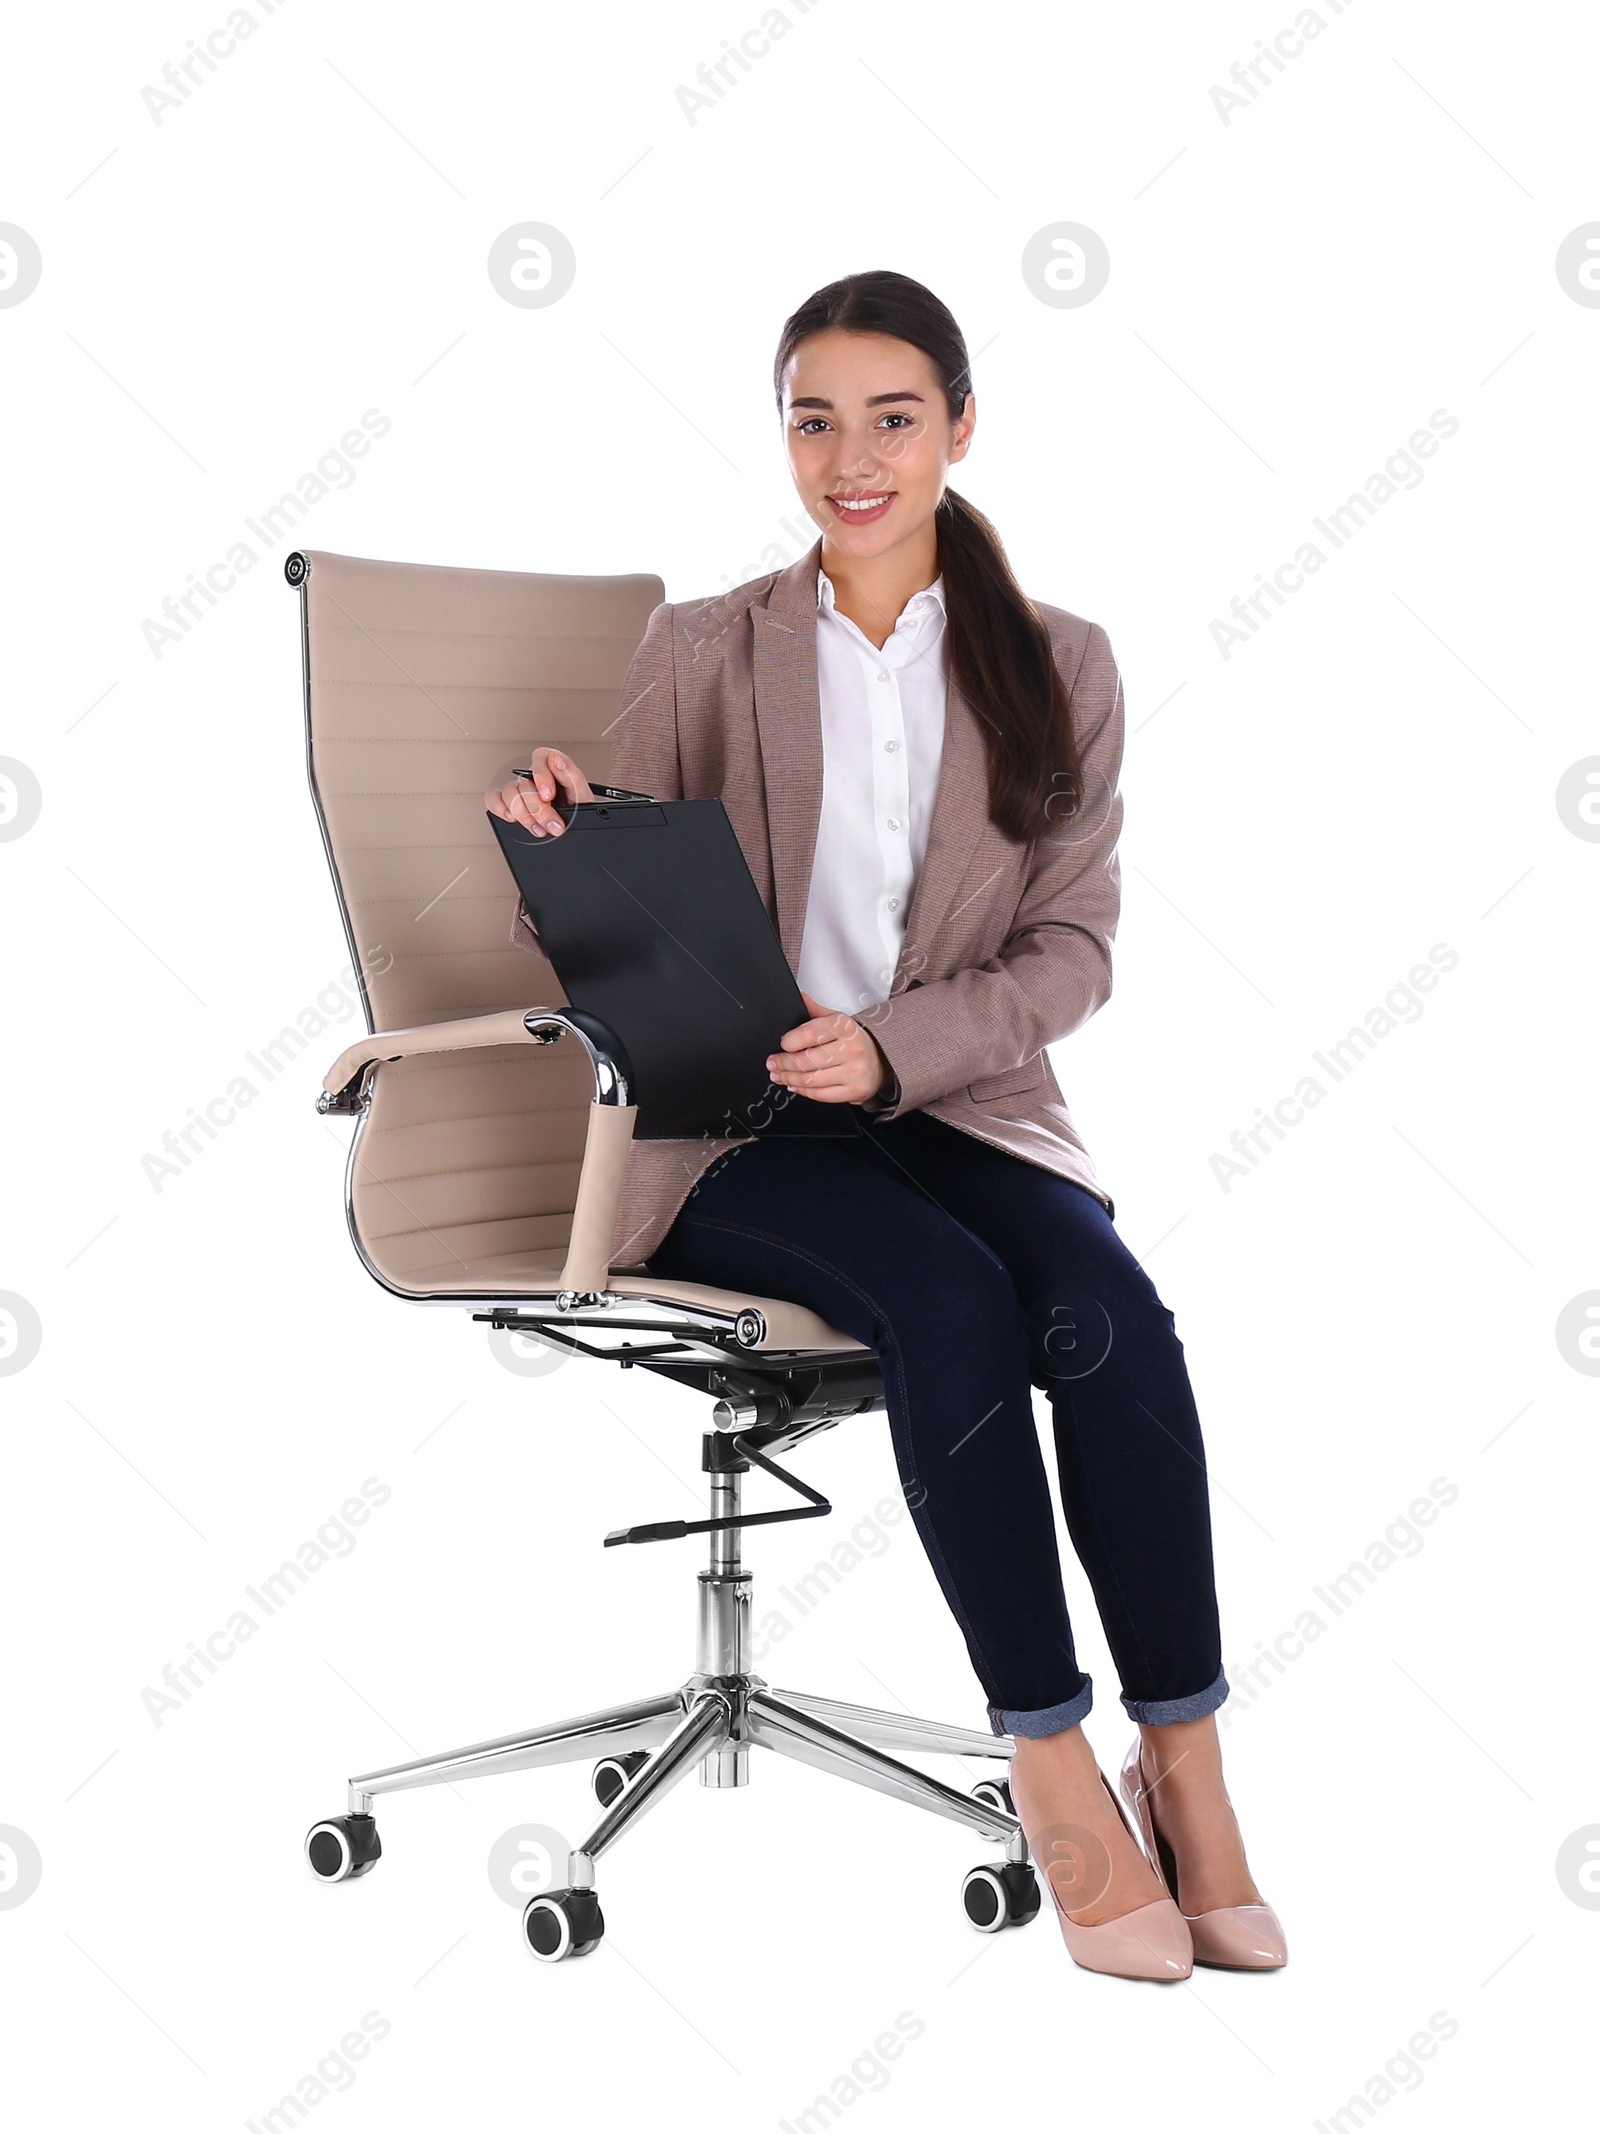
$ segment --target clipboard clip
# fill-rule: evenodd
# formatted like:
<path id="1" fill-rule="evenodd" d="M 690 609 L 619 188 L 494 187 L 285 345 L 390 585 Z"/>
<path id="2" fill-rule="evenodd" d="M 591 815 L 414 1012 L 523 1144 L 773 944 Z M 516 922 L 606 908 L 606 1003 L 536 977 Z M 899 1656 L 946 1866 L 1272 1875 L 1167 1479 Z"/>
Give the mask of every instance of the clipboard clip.
<path id="1" fill-rule="evenodd" d="M 655 804 L 655 796 L 604 784 L 591 783 L 590 789 L 596 798 L 614 802 Z M 520 778 L 531 778 L 534 774 L 531 768 L 514 768 L 511 775 Z"/>

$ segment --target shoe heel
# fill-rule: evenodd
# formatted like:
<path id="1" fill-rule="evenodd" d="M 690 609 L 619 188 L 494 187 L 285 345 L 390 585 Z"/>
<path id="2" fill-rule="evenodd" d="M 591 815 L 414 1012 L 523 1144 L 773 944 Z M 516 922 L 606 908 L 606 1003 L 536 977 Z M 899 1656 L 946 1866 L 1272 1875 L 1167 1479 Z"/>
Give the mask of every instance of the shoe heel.
<path id="1" fill-rule="evenodd" d="M 1120 1776 L 1121 1791 L 1136 1822 L 1144 1850 L 1155 1872 L 1175 1905 L 1178 1897 L 1178 1880 L 1176 1862 L 1172 1849 L 1156 1828 L 1148 1794 L 1142 1782 L 1141 1741 L 1137 1735 L 1124 1761 Z"/>
<path id="2" fill-rule="evenodd" d="M 1217 1908 L 1194 1915 L 1181 1914 L 1191 1935 L 1194 1963 L 1215 1968 L 1254 1970 L 1280 1969 L 1287 1961 L 1286 1936 L 1272 1906 L 1261 1903 Z M 1139 1826 L 1146 1854 L 1177 1909 L 1178 1876 L 1174 1851 L 1155 1825 L 1149 1794 L 1142 1781 L 1141 1738 L 1136 1736 L 1119 1775 L 1122 1792 Z"/>

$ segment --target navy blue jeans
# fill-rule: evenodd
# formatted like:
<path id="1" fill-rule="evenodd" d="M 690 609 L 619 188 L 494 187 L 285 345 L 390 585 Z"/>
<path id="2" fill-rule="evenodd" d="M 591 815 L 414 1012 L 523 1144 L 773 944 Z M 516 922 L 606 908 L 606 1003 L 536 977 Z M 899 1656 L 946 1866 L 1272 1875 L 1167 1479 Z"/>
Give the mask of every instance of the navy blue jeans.
<path id="1" fill-rule="evenodd" d="M 854 1107 L 839 1107 L 842 1138 L 767 1137 L 734 1145 L 704 1173 L 648 1265 L 654 1273 L 801 1302 L 879 1353 L 899 1480 L 933 1570 L 963 1635 L 996 1732 L 1040 1737 L 1073 1726 L 1091 1709 L 1092 1683 L 1078 1666 L 1064 1593 L 1050 1490 L 1031 1398 L 1034 1385 L 1049 1397 L 1065 1523 L 1094 1595 L 1130 1717 L 1147 1724 L 1203 1717 L 1225 1701 L 1203 1445 L 1176 1322 L 1093 1192 L 919 1111 L 879 1126 Z"/>

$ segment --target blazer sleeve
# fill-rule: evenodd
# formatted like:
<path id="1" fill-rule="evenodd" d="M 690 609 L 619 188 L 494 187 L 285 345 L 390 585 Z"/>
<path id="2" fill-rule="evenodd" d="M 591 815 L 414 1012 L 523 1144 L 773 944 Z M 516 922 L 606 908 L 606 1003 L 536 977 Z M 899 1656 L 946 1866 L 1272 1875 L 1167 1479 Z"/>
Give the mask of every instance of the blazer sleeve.
<path id="1" fill-rule="evenodd" d="M 1034 842 L 1014 922 L 998 953 L 984 963 L 935 981 L 909 980 L 905 987 L 857 1017 L 879 1043 L 899 1086 L 877 1117 L 887 1121 L 981 1079 L 1009 1072 L 1082 1025 L 1111 995 L 1111 949 L 1121 906 L 1117 846 L 1124 812 L 1119 786 L 1124 742 L 1124 704 L 1120 675 L 1105 630 L 1094 624 L 1070 688 L 1083 768 L 1084 800 L 1078 812 Z"/>
<path id="2" fill-rule="evenodd" d="M 607 732 L 612 742 L 611 772 L 607 782 L 665 799 L 683 798 L 678 740 L 674 605 L 664 601 L 653 610 L 624 679 L 619 716 Z M 539 953 L 538 937 L 522 898 L 518 896 L 509 939 L 513 945 Z"/>

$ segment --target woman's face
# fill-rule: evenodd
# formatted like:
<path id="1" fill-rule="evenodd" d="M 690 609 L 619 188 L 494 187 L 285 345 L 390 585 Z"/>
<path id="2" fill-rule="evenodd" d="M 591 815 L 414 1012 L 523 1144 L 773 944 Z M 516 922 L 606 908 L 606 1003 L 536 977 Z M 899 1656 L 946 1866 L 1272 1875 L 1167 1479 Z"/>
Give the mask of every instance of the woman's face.
<path id="1" fill-rule="evenodd" d="M 784 372 L 784 424 L 791 474 L 807 513 L 841 554 L 861 558 L 881 556 L 927 526 L 944 492 L 949 466 L 965 455 L 975 422 L 975 399 L 969 392 L 961 418 L 949 417 L 947 397 L 928 356 L 909 343 L 883 335 L 832 329 L 809 336 L 795 351 Z"/>

